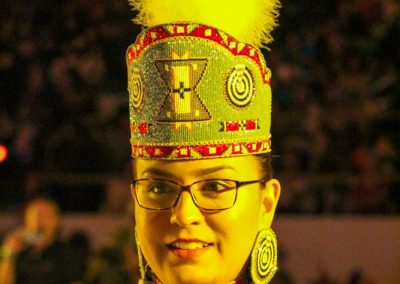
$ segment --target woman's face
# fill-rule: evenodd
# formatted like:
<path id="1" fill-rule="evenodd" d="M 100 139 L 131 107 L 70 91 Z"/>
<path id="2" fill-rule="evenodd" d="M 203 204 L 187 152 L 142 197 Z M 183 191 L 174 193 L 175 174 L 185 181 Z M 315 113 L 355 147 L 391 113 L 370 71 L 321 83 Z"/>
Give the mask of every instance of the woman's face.
<path id="1" fill-rule="evenodd" d="M 143 255 L 156 275 L 164 284 L 201 283 L 225 284 L 238 278 L 243 272 L 258 231 L 271 225 L 276 205 L 280 192 L 280 186 L 278 180 L 271 180 L 265 183 L 255 183 L 239 187 L 236 203 L 232 208 L 216 212 L 204 211 L 195 205 L 188 191 L 183 191 L 176 206 L 171 209 L 160 211 L 149 210 L 142 208 L 135 201 L 135 214 L 137 235 Z M 210 179 L 228 179 L 240 181 L 246 181 L 262 179 L 263 175 L 256 157 L 250 156 L 245 157 L 225 158 L 206 160 L 184 161 L 135 160 L 135 178 L 140 179 L 152 178 L 167 179 L 183 185 L 188 185 L 198 181 Z"/>

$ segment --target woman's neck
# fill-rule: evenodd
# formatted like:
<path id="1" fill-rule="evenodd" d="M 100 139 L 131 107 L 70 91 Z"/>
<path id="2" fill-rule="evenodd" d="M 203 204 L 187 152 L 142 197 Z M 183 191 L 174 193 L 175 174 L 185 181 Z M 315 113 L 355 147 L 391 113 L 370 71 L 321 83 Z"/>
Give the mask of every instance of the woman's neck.
<path id="1" fill-rule="evenodd" d="M 250 282 L 245 278 L 247 277 L 243 277 L 240 279 L 236 280 L 226 283 L 227 284 L 249 284 L 252 282 Z M 163 284 L 159 279 L 155 279 L 154 284 Z M 144 283 L 148 283 L 146 282 L 140 282 L 139 280 L 139 284 Z M 153 282 L 148 282 L 151 283 Z"/>

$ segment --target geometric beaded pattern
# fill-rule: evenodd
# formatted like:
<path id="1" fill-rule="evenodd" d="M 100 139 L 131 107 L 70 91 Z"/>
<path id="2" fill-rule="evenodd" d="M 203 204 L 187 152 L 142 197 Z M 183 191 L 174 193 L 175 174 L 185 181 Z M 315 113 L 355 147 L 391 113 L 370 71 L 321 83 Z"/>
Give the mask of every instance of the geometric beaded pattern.
<path id="1" fill-rule="evenodd" d="M 270 124 L 271 120 L 271 90 L 270 86 L 271 72 L 266 66 L 263 56 L 257 48 L 245 43 L 241 43 L 231 36 L 215 28 L 199 24 L 187 23 L 161 25 L 146 29 L 138 37 L 135 43 L 128 47 L 126 56 L 128 71 L 128 84 L 131 134 L 132 156 L 143 159 L 198 159 L 250 155 L 271 152 Z"/>

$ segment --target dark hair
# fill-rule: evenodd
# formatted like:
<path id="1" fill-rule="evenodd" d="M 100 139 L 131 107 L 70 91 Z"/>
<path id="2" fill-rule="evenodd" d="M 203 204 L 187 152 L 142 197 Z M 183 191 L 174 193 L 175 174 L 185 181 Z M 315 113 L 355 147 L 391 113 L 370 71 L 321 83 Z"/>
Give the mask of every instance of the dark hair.
<path id="1" fill-rule="evenodd" d="M 259 162 L 261 171 L 263 172 L 263 177 L 265 180 L 269 180 L 273 178 L 273 177 L 272 158 L 270 153 L 266 153 L 262 154 L 259 154 L 255 156 Z"/>

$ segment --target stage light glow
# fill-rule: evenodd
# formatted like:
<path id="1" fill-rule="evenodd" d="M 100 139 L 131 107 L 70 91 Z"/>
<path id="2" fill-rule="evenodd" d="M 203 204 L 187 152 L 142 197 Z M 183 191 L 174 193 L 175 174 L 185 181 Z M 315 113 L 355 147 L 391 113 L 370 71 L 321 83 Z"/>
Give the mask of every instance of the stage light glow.
<path id="1" fill-rule="evenodd" d="M 6 146 L 2 144 L 0 144 L 0 163 L 4 162 L 7 159 L 8 155 L 8 150 Z"/>

